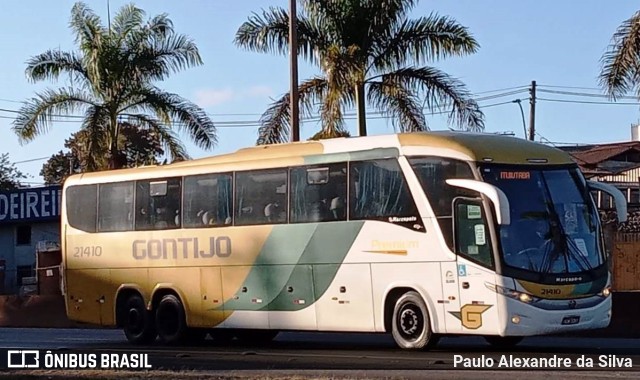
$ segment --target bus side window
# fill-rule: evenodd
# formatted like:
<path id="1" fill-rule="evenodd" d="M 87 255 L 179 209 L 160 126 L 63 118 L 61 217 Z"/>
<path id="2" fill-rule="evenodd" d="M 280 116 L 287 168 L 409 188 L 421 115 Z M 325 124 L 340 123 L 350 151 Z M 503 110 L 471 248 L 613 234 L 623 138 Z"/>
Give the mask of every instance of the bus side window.
<path id="1" fill-rule="evenodd" d="M 416 222 L 419 223 L 418 212 L 406 182 L 402 171 L 396 159 L 383 159 L 370 161 L 352 162 L 350 166 L 350 219 L 356 220 L 361 219 L 382 220 L 387 221 L 389 217 L 416 217 Z"/>
<path id="2" fill-rule="evenodd" d="M 290 188 L 291 200 L 291 212 L 290 219 L 291 223 L 302 223 L 346 220 L 345 200 L 346 196 L 346 163 L 319 166 L 309 166 L 292 168 Z"/>
<path id="3" fill-rule="evenodd" d="M 73 207 L 71 202 L 67 201 L 66 210 L 67 220 L 71 227 L 88 232 L 96 232 L 97 204 L 97 189 L 98 185 L 77 185 L 68 187 L 66 196 L 68 200 L 72 200 L 75 205 Z"/>
<path id="4" fill-rule="evenodd" d="M 288 197 L 287 184 L 287 169 L 279 169 L 277 170 L 264 170 L 244 172 L 237 172 L 235 186 L 235 225 L 278 224 L 287 222 Z"/>
<path id="5" fill-rule="evenodd" d="M 209 174 L 185 177 L 184 182 L 183 208 L 184 210 L 184 226 L 189 228 L 216 227 L 231 225 L 232 221 L 232 212 L 231 214 L 233 192 L 232 191 L 233 178 L 231 174 L 225 173 L 223 174 Z"/>
<path id="6" fill-rule="evenodd" d="M 181 179 L 177 178 L 161 180 L 160 179 L 137 181 L 136 188 L 136 230 L 170 229 L 179 227 L 180 223 L 180 216 Z"/>
<path id="7" fill-rule="evenodd" d="M 102 232 L 125 231 L 129 231 L 133 229 L 133 209 L 134 203 L 133 199 L 134 189 L 134 182 L 121 182 L 119 183 L 108 183 L 99 185 L 98 214 L 98 231 Z"/>
<path id="8" fill-rule="evenodd" d="M 434 213 L 436 217 L 448 247 L 453 251 L 452 203 L 454 198 L 460 196 L 475 196 L 474 193 L 467 190 L 451 186 L 446 183 L 446 179 L 473 179 L 474 177 L 469 165 L 463 161 L 449 158 L 437 157 L 414 157 L 409 160 L 413 169 L 416 174 Z"/>

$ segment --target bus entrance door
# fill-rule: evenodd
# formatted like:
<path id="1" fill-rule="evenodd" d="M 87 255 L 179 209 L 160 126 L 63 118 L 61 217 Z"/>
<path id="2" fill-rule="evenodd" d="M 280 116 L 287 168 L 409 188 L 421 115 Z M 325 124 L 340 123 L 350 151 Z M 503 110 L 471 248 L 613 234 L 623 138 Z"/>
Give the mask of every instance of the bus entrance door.
<path id="1" fill-rule="evenodd" d="M 457 198 L 454 202 L 454 244 L 457 256 L 456 274 L 459 291 L 459 309 L 454 315 L 462 326 L 463 333 L 482 334 L 495 334 L 498 328 L 497 294 L 489 288 L 488 284 L 495 284 L 495 272 L 491 269 L 493 265 L 493 253 L 491 236 L 482 200 L 477 198 Z"/>

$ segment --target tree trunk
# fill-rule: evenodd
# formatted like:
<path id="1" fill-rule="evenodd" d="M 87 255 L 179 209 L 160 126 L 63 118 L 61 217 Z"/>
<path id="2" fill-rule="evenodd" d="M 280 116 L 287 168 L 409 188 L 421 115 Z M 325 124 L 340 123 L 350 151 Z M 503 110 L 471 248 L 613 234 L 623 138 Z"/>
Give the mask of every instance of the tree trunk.
<path id="1" fill-rule="evenodd" d="M 356 101 L 357 107 L 357 117 L 359 136 L 366 136 L 367 134 L 366 124 L 365 101 L 365 88 L 364 83 L 357 83 L 355 90 Z"/>
<path id="2" fill-rule="evenodd" d="M 117 115 L 112 115 L 111 120 L 110 119 L 111 125 L 112 135 L 109 148 L 109 170 L 117 169 L 121 168 L 118 157 L 118 143 L 117 145 L 119 130 L 117 120 Z"/>

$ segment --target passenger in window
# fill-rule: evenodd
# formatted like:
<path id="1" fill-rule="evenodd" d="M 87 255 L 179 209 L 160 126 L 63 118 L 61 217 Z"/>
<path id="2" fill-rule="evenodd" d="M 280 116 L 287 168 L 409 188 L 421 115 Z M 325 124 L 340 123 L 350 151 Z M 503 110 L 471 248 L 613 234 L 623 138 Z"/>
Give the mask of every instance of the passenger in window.
<path id="1" fill-rule="evenodd" d="M 274 202 L 266 205 L 264 211 L 265 218 L 270 222 L 276 222 L 280 221 L 280 206 L 279 202 Z"/>
<path id="2" fill-rule="evenodd" d="M 216 211 L 215 209 L 211 209 L 206 211 L 204 210 L 200 210 L 197 214 L 197 216 L 202 224 L 203 225 L 207 226 L 208 225 L 215 225 L 216 223 Z"/>
<path id="3" fill-rule="evenodd" d="M 344 214 L 345 212 L 344 201 L 341 197 L 337 196 L 331 199 L 329 209 L 333 220 L 341 220 L 345 219 L 345 215 Z"/>

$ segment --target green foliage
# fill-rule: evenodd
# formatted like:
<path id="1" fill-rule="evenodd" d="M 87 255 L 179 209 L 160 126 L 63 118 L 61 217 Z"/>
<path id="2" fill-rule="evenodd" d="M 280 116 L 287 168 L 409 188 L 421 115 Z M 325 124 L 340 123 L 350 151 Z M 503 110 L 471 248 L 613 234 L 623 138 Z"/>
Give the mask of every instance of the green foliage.
<path id="1" fill-rule="evenodd" d="M 323 75 L 300 83 L 300 108 L 303 116 L 309 116 L 317 108 L 321 115 L 322 129 L 321 135 L 328 136 L 344 133 L 344 109 L 355 107 L 364 113 L 366 101 L 384 115 L 391 117 L 395 128 L 402 132 L 429 130 L 422 106 L 430 110 L 448 110 L 451 122 L 462 128 L 481 131 L 484 127 L 484 116 L 462 82 L 437 69 L 425 64 L 453 56 L 463 56 L 476 52 L 479 46 L 467 29 L 451 18 L 433 14 L 409 20 L 408 14 L 418 1 L 410 0 L 302 0 L 302 12 L 297 17 L 298 52 L 300 57 L 320 67 Z M 249 17 L 236 33 L 235 42 L 238 46 L 261 53 L 289 54 L 289 15 L 285 9 L 271 7 Z M 286 142 L 289 134 L 289 95 L 285 94 L 268 108 L 262 116 L 258 144 Z M 358 121 L 366 133 L 365 118 Z"/>
<path id="2" fill-rule="evenodd" d="M 614 34 L 611 43 L 601 59 L 602 68 L 599 78 L 600 84 L 613 99 L 622 96 L 631 91 L 635 91 L 636 95 L 640 95 L 640 10 L 633 15 L 633 16 L 622 23 Z"/>
<path id="3" fill-rule="evenodd" d="M 0 155 L 0 191 L 4 191 L 11 190 L 15 189 L 21 186 L 20 180 L 28 178 L 28 177 L 16 168 L 15 164 L 9 160 L 9 153 L 4 153 Z"/>
<path id="4" fill-rule="evenodd" d="M 68 75 L 72 85 L 67 88 L 50 89 L 37 94 L 24 105 L 14 123 L 13 130 L 19 136 L 21 143 L 28 142 L 48 131 L 58 114 L 82 114 L 82 144 L 88 151 L 102 156 L 86 162 L 81 156 L 82 166 L 90 170 L 121 167 L 128 161 L 118 158 L 119 151 L 129 151 L 123 144 L 131 140 L 120 138 L 127 132 L 120 127 L 128 123 L 154 135 L 173 159 L 184 159 L 189 157 L 175 130 L 185 132 L 200 148 L 211 149 L 216 143 L 215 126 L 201 108 L 178 95 L 162 91 L 154 83 L 165 79 L 171 74 L 202 63 L 197 47 L 191 39 L 174 31 L 172 22 L 165 13 L 146 20 L 144 11 L 132 5 L 123 6 L 113 19 L 110 28 L 104 26 L 101 19 L 83 3 L 79 2 L 72 7 L 70 26 L 74 34 L 78 50 L 73 52 L 47 51 L 28 60 L 26 74 L 32 81 L 56 80 L 62 75 Z"/>

